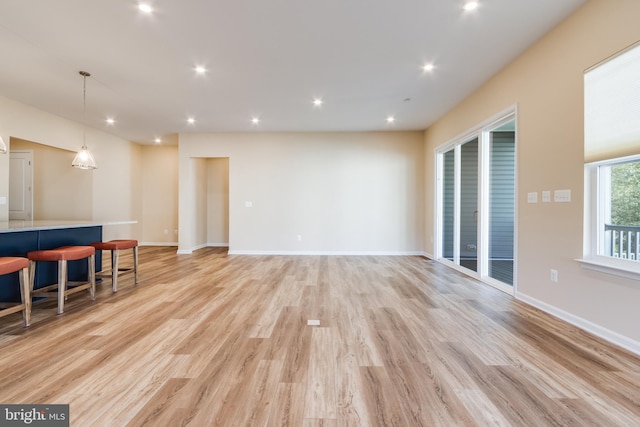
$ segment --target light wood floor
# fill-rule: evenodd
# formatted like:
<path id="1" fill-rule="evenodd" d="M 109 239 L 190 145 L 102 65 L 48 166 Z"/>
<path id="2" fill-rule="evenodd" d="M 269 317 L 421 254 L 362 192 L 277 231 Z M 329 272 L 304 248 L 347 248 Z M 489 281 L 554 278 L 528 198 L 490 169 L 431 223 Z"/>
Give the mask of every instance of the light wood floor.
<path id="1" fill-rule="evenodd" d="M 203 249 L 190 256 L 175 256 L 175 248 L 141 248 L 140 283 L 134 288 L 131 275 L 120 280 L 118 294 L 111 294 L 109 281 L 101 285 L 95 303 L 82 292 L 69 298 L 65 315 L 56 316 L 53 302 L 34 306 L 34 324 L 27 329 L 20 327 L 20 313 L 0 319 L 0 403 L 70 403 L 71 426 L 343 426 L 463 426 L 486 425 L 540 426 L 640 426 L 640 359 L 521 303 L 504 294 L 421 257 L 229 256 L 221 249 Z M 306 326 L 309 320 L 320 320 L 320 326 Z"/>

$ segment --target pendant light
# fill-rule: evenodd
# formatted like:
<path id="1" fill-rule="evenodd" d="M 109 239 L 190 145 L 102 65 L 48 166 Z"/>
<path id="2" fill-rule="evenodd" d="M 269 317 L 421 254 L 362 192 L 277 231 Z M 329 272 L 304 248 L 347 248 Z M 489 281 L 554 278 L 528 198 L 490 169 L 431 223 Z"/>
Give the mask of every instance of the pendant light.
<path id="1" fill-rule="evenodd" d="M 83 78 L 83 121 L 84 119 L 83 128 L 83 144 L 81 149 L 76 155 L 72 163 L 72 166 L 81 169 L 97 169 L 97 165 L 95 160 L 93 156 L 86 146 L 86 79 L 92 75 L 85 71 L 80 71 L 79 73 Z"/>

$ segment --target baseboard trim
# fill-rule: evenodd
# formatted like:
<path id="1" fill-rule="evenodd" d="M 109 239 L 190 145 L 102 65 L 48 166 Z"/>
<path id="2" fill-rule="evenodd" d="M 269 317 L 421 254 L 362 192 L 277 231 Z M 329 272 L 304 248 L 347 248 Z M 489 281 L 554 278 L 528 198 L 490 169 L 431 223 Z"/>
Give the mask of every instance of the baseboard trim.
<path id="1" fill-rule="evenodd" d="M 639 342 L 587 320 L 572 314 L 532 297 L 522 293 L 518 292 L 515 298 L 528 304 L 584 330 L 603 339 L 638 355 L 640 355 L 640 342 Z"/>
<path id="2" fill-rule="evenodd" d="M 229 250 L 229 255 L 265 255 L 312 256 L 322 255 L 333 256 L 423 256 L 423 251 L 294 251 L 276 250 L 272 251 L 252 250 Z"/>
<path id="3" fill-rule="evenodd" d="M 178 246 L 178 242 L 139 242 L 139 246 L 160 246 L 171 247 Z"/>

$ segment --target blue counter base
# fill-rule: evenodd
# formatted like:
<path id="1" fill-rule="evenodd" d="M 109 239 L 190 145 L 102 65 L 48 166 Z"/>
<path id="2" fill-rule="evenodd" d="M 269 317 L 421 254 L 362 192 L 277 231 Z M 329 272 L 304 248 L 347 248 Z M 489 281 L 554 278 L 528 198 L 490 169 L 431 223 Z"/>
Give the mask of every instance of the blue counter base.
<path id="1" fill-rule="evenodd" d="M 88 227 L 80 227 L 4 233 L 0 233 L 0 256 L 19 256 L 26 257 L 29 251 L 38 250 L 53 249 L 61 246 L 74 245 L 88 245 L 102 240 L 102 226 L 90 226 Z M 20 301 L 19 282 L 18 272 L 0 277 L 0 301 L 11 302 Z M 38 288 L 57 283 L 57 262 L 38 262 L 34 288 Z M 69 279 L 73 281 L 86 280 L 88 272 L 86 259 L 68 262 Z M 101 251 L 96 251 L 95 263 L 97 272 L 102 270 L 102 260 Z"/>

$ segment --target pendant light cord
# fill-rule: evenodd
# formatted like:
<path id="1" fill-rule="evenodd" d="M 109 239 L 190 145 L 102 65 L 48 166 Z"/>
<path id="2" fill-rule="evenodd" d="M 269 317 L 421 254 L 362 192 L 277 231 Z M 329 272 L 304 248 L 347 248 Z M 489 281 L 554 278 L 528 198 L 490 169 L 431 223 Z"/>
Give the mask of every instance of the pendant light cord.
<path id="1" fill-rule="evenodd" d="M 80 71 L 79 74 L 83 76 L 83 120 L 84 124 L 83 129 L 83 144 L 82 149 L 85 150 L 87 149 L 86 144 L 86 129 L 87 125 L 86 116 L 86 80 L 88 76 L 89 78 L 91 74 L 85 71 Z"/>

